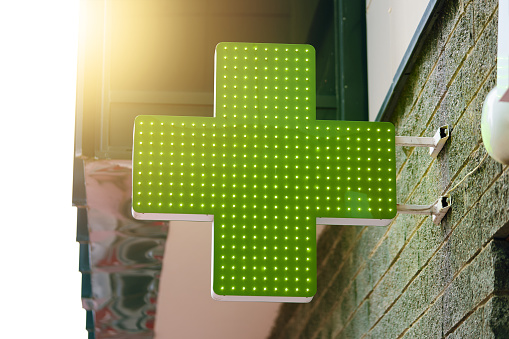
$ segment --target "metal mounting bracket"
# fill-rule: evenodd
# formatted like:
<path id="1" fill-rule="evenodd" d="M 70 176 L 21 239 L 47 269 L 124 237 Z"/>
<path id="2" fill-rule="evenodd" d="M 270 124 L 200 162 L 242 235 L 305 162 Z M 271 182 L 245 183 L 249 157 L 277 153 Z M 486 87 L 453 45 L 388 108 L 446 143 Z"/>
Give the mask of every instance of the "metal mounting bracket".
<path id="1" fill-rule="evenodd" d="M 396 146 L 421 147 L 429 147 L 429 152 L 432 158 L 436 158 L 438 154 L 441 150 L 450 136 L 450 132 L 448 126 L 446 125 L 440 127 L 437 131 L 433 137 L 418 137 L 400 136 L 396 136 L 395 140 Z"/>
<path id="2" fill-rule="evenodd" d="M 448 211 L 452 205 L 452 200 L 449 194 L 445 196 L 441 196 L 434 204 L 430 205 L 417 205 L 401 204 L 397 204 L 397 212 L 401 214 L 427 215 L 431 215 L 433 220 L 433 224 L 439 225 L 441 221 Z"/>

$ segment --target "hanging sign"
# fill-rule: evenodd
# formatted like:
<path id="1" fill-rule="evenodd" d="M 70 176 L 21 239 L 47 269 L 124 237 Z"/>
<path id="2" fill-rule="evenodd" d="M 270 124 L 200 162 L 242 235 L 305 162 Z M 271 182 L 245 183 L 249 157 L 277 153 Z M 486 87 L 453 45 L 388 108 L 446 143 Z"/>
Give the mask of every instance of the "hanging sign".
<path id="1" fill-rule="evenodd" d="M 377 122 L 316 121 L 315 51 L 311 45 L 244 43 L 221 43 L 216 47 L 214 117 L 166 116 L 138 116 L 135 122 L 133 156 L 133 215 L 140 219 L 213 221 L 212 296 L 218 300 L 309 302 L 316 292 L 316 225 L 387 225 L 396 214 L 395 133 L 393 124 Z"/>

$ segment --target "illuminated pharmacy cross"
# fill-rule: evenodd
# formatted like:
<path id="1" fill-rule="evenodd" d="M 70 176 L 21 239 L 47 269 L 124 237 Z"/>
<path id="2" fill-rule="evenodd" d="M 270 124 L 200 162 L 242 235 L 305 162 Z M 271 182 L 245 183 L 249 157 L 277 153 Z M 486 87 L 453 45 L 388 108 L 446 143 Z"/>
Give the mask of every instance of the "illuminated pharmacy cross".
<path id="1" fill-rule="evenodd" d="M 316 121 L 315 66 L 315 50 L 309 45 L 222 43 L 216 47 L 215 117 L 139 116 L 135 121 L 133 163 L 133 207 L 136 218 L 176 220 L 205 220 L 212 214 L 214 219 L 213 250 L 213 292 L 218 299 L 300 301 L 310 300 L 316 291 L 316 224 L 378 225 L 387 224 L 396 214 L 395 181 L 395 132 L 391 123 L 367 122 Z"/>

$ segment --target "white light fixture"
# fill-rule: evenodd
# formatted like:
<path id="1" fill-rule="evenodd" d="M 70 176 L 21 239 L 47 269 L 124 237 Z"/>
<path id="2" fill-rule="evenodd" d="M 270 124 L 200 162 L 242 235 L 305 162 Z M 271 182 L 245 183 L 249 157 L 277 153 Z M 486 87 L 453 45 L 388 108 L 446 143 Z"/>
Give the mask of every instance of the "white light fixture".
<path id="1" fill-rule="evenodd" d="M 497 86 L 490 91 L 485 100 L 482 113 L 481 126 L 482 138 L 486 149 L 492 158 L 503 164 L 509 164 L 509 33 L 509 0 L 499 0 L 499 7 L 498 49 L 497 64 Z"/>

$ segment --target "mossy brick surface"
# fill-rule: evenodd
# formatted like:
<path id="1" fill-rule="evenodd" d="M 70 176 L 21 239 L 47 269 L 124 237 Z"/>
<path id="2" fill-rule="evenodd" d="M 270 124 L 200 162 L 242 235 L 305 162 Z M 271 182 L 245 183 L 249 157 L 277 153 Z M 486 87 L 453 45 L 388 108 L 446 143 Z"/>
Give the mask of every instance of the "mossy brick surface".
<path id="1" fill-rule="evenodd" d="M 476 204 L 476 208 L 471 209 L 470 211 L 460 223 L 453 231 L 449 240 L 448 253 L 450 260 L 450 264 L 454 272 L 457 272 L 475 254 L 482 245 L 481 232 L 478 224 L 475 219 L 475 214 L 479 212 Z"/>
<path id="2" fill-rule="evenodd" d="M 390 228 L 388 232 L 387 239 L 389 243 L 389 251 L 391 263 L 398 255 L 405 244 L 415 231 L 416 229 L 426 217 L 421 215 L 398 214 Z"/>
<path id="3" fill-rule="evenodd" d="M 444 311 L 443 322 L 443 329 L 446 334 L 473 308 L 473 292 L 471 288 L 471 279 L 469 270 L 463 270 L 451 283 L 445 290 L 443 296 L 443 307 Z"/>
<path id="4" fill-rule="evenodd" d="M 498 0 L 475 0 L 471 3 L 474 9 L 474 30 L 475 40 L 482 33 L 487 22 L 495 15 L 496 17 L 495 10 L 498 6 Z"/>
<path id="5" fill-rule="evenodd" d="M 415 126 L 410 119 L 412 110 L 417 101 L 422 97 L 422 91 L 431 73 L 435 67 L 437 61 L 461 13 L 459 9 L 460 1 L 449 1 L 443 6 L 440 20 L 437 20 L 424 45 L 420 52 L 415 65 L 405 85 L 405 89 L 400 96 L 400 99 L 396 105 L 392 119 L 396 126 L 396 131 L 401 135 L 406 135 L 405 133 Z"/>
<path id="6" fill-rule="evenodd" d="M 500 177 L 488 190 L 482 197 L 479 202 L 480 206 L 490 207 L 480 209 L 478 217 L 479 223 L 481 228 L 482 236 L 484 240 L 490 239 L 494 234 L 508 222 L 509 218 L 509 198 L 507 197 L 509 190 L 509 173 L 507 169 Z"/>
<path id="7" fill-rule="evenodd" d="M 315 300 L 308 305 L 282 307 L 271 338 L 450 338 L 509 338 L 509 241 L 509 170 L 487 157 L 483 164 L 452 193 L 453 206 L 440 225 L 435 225 L 430 216 L 398 214 L 390 225 L 382 228 L 330 226 L 325 229 L 318 244 L 318 291 Z M 452 131 L 451 136 L 436 160 L 431 159 L 426 148 L 398 147 L 396 151 L 397 195 L 398 203 L 428 204 L 456 184 L 478 165 L 486 153 L 481 142 L 480 121 L 484 99 L 496 82 L 496 61 L 498 18 L 498 0 L 453 0 L 445 2 L 418 56 L 390 117 L 397 135 L 418 136 L 432 136 L 441 125 L 449 125 Z"/>
<path id="8" fill-rule="evenodd" d="M 353 316 L 350 320 L 347 325 L 338 332 L 334 334 L 332 338 L 337 339 L 359 338 L 368 332 L 367 324 L 364 320 L 367 318 L 369 311 L 369 306 L 367 302 L 365 302 L 358 308 Z"/>
<path id="9" fill-rule="evenodd" d="M 419 253 L 420 259 L 421 264 L 425 262 L 430 258 L 443 242 L 445 236 L 444 232 L 441 227 L 437 226 L 432 222 L 431 218 L 427 217 L 424 221 L 421 226 L 417 231 L 417 235 L 420 241 L 420 249 Z"/>
<path id="10" fill-rule="evenodd" d="M 369 268 L 371 281 L 373 285 L 377 283 L 390 266 L 391 260 L 390 261 L 389 243 L 388 238 L 385 238 L 375 251 L 373 255 L 369 260 Z"/>
<path id="11" fill-rule="evenodd" d="M 400 296 L 407 283 L 418 268 L 418 264 L 417 253 L 412 253 L 412 247 L 405 247 L 401 253 L 398 265 L 393 265 L 387 272 L 373 290 L 370 296 L 370 308 L 369 323 L 374 324 L 386 311 L 396 298 Z"/>
<path id="12" fill-rule="evenodd" d="M 404 339 L 417 338 L 426 338 L 433 339 L 438 338 L 443 338 L 442 322 L 441 320 L 443 316 L 443 310 L 442 297 L 439 297 L 435 302 L 430 305 L 428 309 L 407 331 L 403 337 Z"/>
<path id="13" fill-rule="evenodd" d="M 488 301 L 485 307 L 484 315 L 483 338 L 509 338 L 509 295 L 496 295 Z"/>
<path id="14" fill-rule="evenodd" d="M 358 238 L 362 231 L 362 227 L 345 227 L 340 239 L 334 248 L 331 248 L 331 252 L 326 262 L 319 271 L 318 282 L 318 290 L 315 299 L 323 298 L 322 297 L 324 293 L 333 293 L 334 295 L 341 296 L 340 292 L 347 286 L 343 285 L 338 286 L 336 285 L 332 288 L 328 288 L 329 285 L 334 284 L 334 280 L 337 275 L 337 282 L 345 282 L 344 277 L 353 274 L 355 267 L 353 258 L 351 254 L 352 249 L 359 240 Z"/>
<path id="15" fill-rule="evenodd" d="M 492 69 L 496 64 L 496 45 L 494 46 L 492 42 L 493 35 L 496 35 L 497 24 L 496 20 L 491 20 L 486 27 L 479 39 L 471 49 L 464 50 L 463 55 L 458 68 L 451 70 L 451 77 L 446 80 L 450 82 L 448 85 L 448 89 L 440 103 L 436 114 L 439 118 L 439 123 L 454 126 L 459 118 L 462 114 L 486 79 Z M 468 32 L 461 33 L 468 35 Z M 459 50 L 463 49 L 459 46 Z"/>
<path id="16" fill-rule="evenodd" d="M 462 324 L 457 327 L 454 331 L 446 336 L 447 339 L 452 339 L 475 338 L 482 338 L 483 332 L 483 326 L 484 306 L 477 309 L 464 320 Z"/>
<path id="17" fill-rule="evenodd" d="M 414 150 L 407 160 L 405 165 L 397 179 L 397 186 L 396 188 L 398 201 L 406 202 L 418 183 L 419 183 L 431 165 L 434 160 L 429 156 L 429 152 L 427 148 L 420 147 Z"/>
<path id="18" fill-rule="evenodd" d="M 458 120 L 453 120 L 446 122 L 451 125 L 452 130 L 447 150 L 448 157 L 450 161 L 451 172 L 455 173 L 468 156 L 470 151 L 474 149 L 478 145 L 481 140 L 480 128 L 480 124 L 476 123 L 480 120 L 484 99 L 488 93 L 494 86 L 496 82 L 496 72 L 493 67 L 486 78 L 480 81 L 480 86 L 474 98 L 473 97 L 463 114 Z M 440 121 L 433 120 L 429 129 L 430 133 L 444 123 Z"/>
<path id="19" fill-rule="evenodd" d="M 494 285 L 494 289 L 495 293 L 505 293 L 509 291 L 509 243 L 506 241 L 501 241 L 495 240 L 492 241 L 493 247 L 493 257 Z"/>

